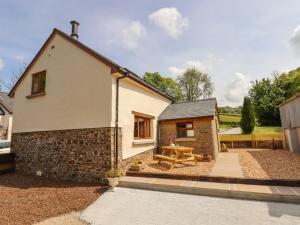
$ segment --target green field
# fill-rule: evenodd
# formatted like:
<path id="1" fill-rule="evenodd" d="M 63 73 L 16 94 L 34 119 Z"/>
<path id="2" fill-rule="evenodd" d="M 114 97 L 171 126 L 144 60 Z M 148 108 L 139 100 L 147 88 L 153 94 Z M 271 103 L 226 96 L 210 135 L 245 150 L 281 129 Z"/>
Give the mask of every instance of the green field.
<path id="1" fill-rule="evenodd" d="M 220 114 L 220 128 L 228 129 L 241 126 L 240 125 L 241 115 L 239 114 L 234 114 L 230 115 L 226 114 Z M 253 132 L 256 134 L 274 134 L 283 132 L 281 127 L 268 127 L 260 126 L 255 128 Z"/>
<path id="2" fill-rule="evenodd" d="M 262 127 L 255 127 L 254 132 L 256 134 L 272 134 L 281 133 L 283 131 L 282 128 L 283 127 L 266 127 L 260 126 Z"/>
<path id="3" fill-rule="evenodd" d="M 238 114 L 234 115 L 229 115 L 221 114 L 220 117 L 221 122 L 228 123 L 240 123 L 241 117 L 242 116 Z"/>
<path id="4" fill-rule="evenodd" d="M 232 115 L 226 114 L 220 114 L 220 126 L 221 128 L 225 128 L 238 127 L 240 126 L 241 115 L 239 114 L 230 114 Z"/>

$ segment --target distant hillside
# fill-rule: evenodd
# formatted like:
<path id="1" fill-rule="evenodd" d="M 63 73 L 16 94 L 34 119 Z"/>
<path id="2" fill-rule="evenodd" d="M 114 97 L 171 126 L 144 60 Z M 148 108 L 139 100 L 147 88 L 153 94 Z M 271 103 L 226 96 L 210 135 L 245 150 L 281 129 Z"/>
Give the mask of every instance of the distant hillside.
<path id="1" fill-rule="evenodd" d="M 242 106 L 236 107 L 224 106 L 226 107 L 218 107 L 219 113 L 224 114 L 241 114 Z"/>

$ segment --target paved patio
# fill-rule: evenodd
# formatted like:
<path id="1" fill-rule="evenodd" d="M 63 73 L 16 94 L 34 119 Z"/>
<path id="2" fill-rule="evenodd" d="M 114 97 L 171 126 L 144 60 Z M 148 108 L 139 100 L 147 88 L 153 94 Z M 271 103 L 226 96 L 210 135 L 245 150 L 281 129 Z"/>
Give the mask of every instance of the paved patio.
<path id="1" fill-rule="evenodd" d="M 239 154 L 237 153 L 229 153 L 225 152 L 227 153 L 219 153 L 217 159 L 213 168 L 210 174 L 212 176 L 235 177 L 243 177 L 243 173 L 239 160 Z"/>
<path id="2" fill-rule="evenodd" d="M 163 192 L 142 190 L 123 188 L 117 188 L 116 192 L 106 192 L 94 203 L 81 213 L 81 218 L 92 225 L 181 225 L 185 224 L 210 225 L 227 225 L 229 224 L 242 225 L 246 224 L 251 225 L 269 225 L 273 224 L 282 225 L 300 225 L 300 205 L 239 200 L 228 199 L 209 197 Z"/>

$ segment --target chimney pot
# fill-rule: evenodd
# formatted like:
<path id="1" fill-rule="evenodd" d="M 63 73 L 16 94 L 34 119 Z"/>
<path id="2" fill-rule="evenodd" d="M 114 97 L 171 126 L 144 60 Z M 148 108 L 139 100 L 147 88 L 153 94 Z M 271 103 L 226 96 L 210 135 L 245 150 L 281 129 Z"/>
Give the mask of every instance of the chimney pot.
<path id="1" fill-rule="evenodd" d="M 76 40 L 78 40 L 78 36 L 79 38 L 78 34 L 78 30 L 79 22 L 78 22 L 74 20 L 73 20 L 70 22 L 72 26 L 71 37 Z"/>

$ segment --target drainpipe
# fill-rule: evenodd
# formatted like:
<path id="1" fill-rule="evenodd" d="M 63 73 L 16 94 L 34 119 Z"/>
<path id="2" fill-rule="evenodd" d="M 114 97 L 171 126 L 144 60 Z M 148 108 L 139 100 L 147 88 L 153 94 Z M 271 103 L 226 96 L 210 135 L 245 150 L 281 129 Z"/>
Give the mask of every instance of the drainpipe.
<path id="1" fill-rule="evenodd" d="M 115 139 L 114 137 L 115 145 L 115 168 L 119 167 L 118 166 L 118 157 L 119 153 L 118 144 L 118 133 L 119 135 L 118 128 L 119 128 L 118 123 L 118 117 L 119 99 L 119 80 L 126 78 L 128 76 L 128 72 L 122 68 L 119 68 L 119 70 L 123 72 L 125 75 L 116 79 L 116 95 L 115 116 Z"/>

